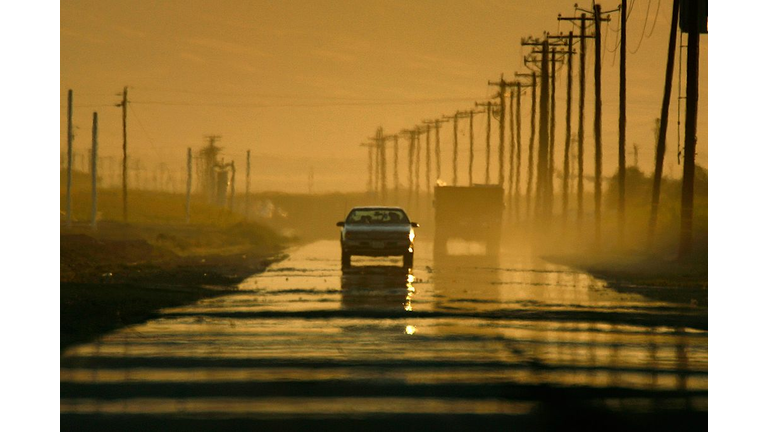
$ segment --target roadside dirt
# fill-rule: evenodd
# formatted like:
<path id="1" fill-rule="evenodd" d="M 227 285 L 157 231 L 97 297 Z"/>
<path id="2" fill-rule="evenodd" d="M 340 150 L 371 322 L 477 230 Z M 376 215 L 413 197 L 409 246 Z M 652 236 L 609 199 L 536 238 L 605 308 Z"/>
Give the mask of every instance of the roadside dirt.
<path id="1" fill-rule="evenodd" d="M 573 255 L 555 255 L 542 257 L 548 261 L 573 267 L 587 272 L 598 278 L 605 280 L 610 288 L 619 292 L 639 294 L 651 299 L 686 305 L 696 308 L 706 308 L 708 304 L 708 270 L 706 254 L 686 261 L 648 256 L 606 254 L 598 257 L 588 257 Z"/>
<path id="2" fill-rule="evenodd" d="M 95 233 L 86 227 L 62 228 L 60 238 L 60 275 L 61 317 L 60 322 L 61 350 L 76 343 L 85 342 L 116 328 L 142 322 L 154 316 L 159 309 L 191 303 L 200 299 L 224 294 L 234 290 L 237 283 L 252 275 L 263 271 L 269 265 L 284 258 L 285 240 L 268 229 L 257 225 L 241 224 L 226 227 L 204 226 L 136 226 L 114 223 L 103 223 Z"/>

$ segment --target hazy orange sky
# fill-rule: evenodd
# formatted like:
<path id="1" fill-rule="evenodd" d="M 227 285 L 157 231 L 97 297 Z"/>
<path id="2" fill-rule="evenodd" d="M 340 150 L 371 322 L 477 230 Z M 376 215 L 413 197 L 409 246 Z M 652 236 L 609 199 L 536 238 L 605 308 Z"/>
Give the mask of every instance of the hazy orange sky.
<path id="1" fill-rule="evenodd" d="M 364 190 L 367 180 L 367 152 L 358 146 L 381 126 L 389 133 L 469 107 L 493 94 L 486 81 L 524 71 L 521 37 L 571 30 L 571 24 L 557 22 L 557 14 L 574 15 L 573 1 L 312 1 L 71 1 L 61 2 L 61 152 L 66 151 L 66 92 L 74 90 L 76 135 L 75 150 L 84 155 L 89 146 L 92 111 L 100 112 L 100 156 L 117 158 L 122 154 L 121 111 L 114 106 L 124 85 L 129 86 L 130 109 L 128 113 L 129 154 L 151 172 L 162 162 L 181 177 L 187 147 L 200 148 L 207 134 L 221 135 L 226 161 L 234 159 L 242 176 L 246 150 L 252 150 L 252 190 L 307 191 L 309 169 L 314 169 L 314 191 Z M 631 0 L 628 27 L 628 90 L 627 163 L 634 164 L 632 146 L 637 143 L 640 169 L 652 171 L 654 119 L 659 116 L 671 14 L 671 2 L 656 0 Z M 618 71 L 618 14 L 614 14 L 605 38 L 603 94 L 604 173 L 612 175 L 617 167 Z M 697 163 L 707 167 L 707 36 L 702 34 Z M 665 172 L 679 177 L 683 168 L 675 163 L 677 143 L 677 75 L 676 69 Z M 589 43 L 585 167 L 588 173 L 593 169 L 591 62 L 595 46 Z M 561 72 L 557 85 L 557 147 L 561 152 L 564 132 L 565 74 Z M 484 117 L 476 119 L 476 172 L 484 171 Z M 443 177 L 447 177 L 452 124 L 442 127 Z M 523 141 L 527 150 L 529 96 L 523 96 Z M 467 122 L 461 123 L 461 167 L 468 151 Z M 603 2 L 604 9 L 614 9 L 619 2 Z M 460 181 L 466 181 L 466 169 L 460 170 Z"/>

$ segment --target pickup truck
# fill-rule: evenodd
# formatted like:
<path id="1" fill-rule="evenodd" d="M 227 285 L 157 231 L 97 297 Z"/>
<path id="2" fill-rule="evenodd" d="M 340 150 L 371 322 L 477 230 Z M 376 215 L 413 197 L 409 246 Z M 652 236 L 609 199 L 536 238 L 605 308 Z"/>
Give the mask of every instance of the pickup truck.
<path id="1" fill-rule="evenodd" d="M 414 248 L 414 228 L 420 227 L 418 223 L 411 222 L 402 208 L 377 206 L 378 207 L 356 207 L 352 208 L 345 220 L 337 223 L 341 230 L 340 240 L 342 253 L 341 258 L 342 268 L 347 268 L 351 266 L 351 259 L 352 255 L 377 257 L 388 256 L 403 256 L 403 267 L 413 268 Z"/>

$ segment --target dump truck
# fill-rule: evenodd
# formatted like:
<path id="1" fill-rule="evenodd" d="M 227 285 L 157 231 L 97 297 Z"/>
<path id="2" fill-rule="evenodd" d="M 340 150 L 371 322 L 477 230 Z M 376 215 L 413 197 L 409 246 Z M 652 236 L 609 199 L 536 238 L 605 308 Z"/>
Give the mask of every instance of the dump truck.
<path id="1" fill-rule="evenodd" d="M 498 185 L 473 185 L 471 186 L 436 186 L 434 191 L 435 227 L 434 254 L 438 256 L 448 254 L 448 241 L 454 239 L 484 243 L 486 256 L 497 256 L 500 248 L 503 206 L 503 188 Z"/>

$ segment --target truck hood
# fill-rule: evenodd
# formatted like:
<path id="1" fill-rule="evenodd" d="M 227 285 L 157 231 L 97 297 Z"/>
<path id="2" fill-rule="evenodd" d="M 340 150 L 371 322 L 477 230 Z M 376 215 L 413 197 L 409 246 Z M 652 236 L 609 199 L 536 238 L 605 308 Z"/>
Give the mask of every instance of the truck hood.
<path id="1" fill-rule="evenodd" d="M 411 231 L 411 226 L 408 224 L 387 225 L 381 224 L 382 225 L 370 224 L 367 225 L 363 224 L 357 225 L 345 225 L 344 228 L 346 232 L 363 233 L 376 233 L 409 234 Z"/>

